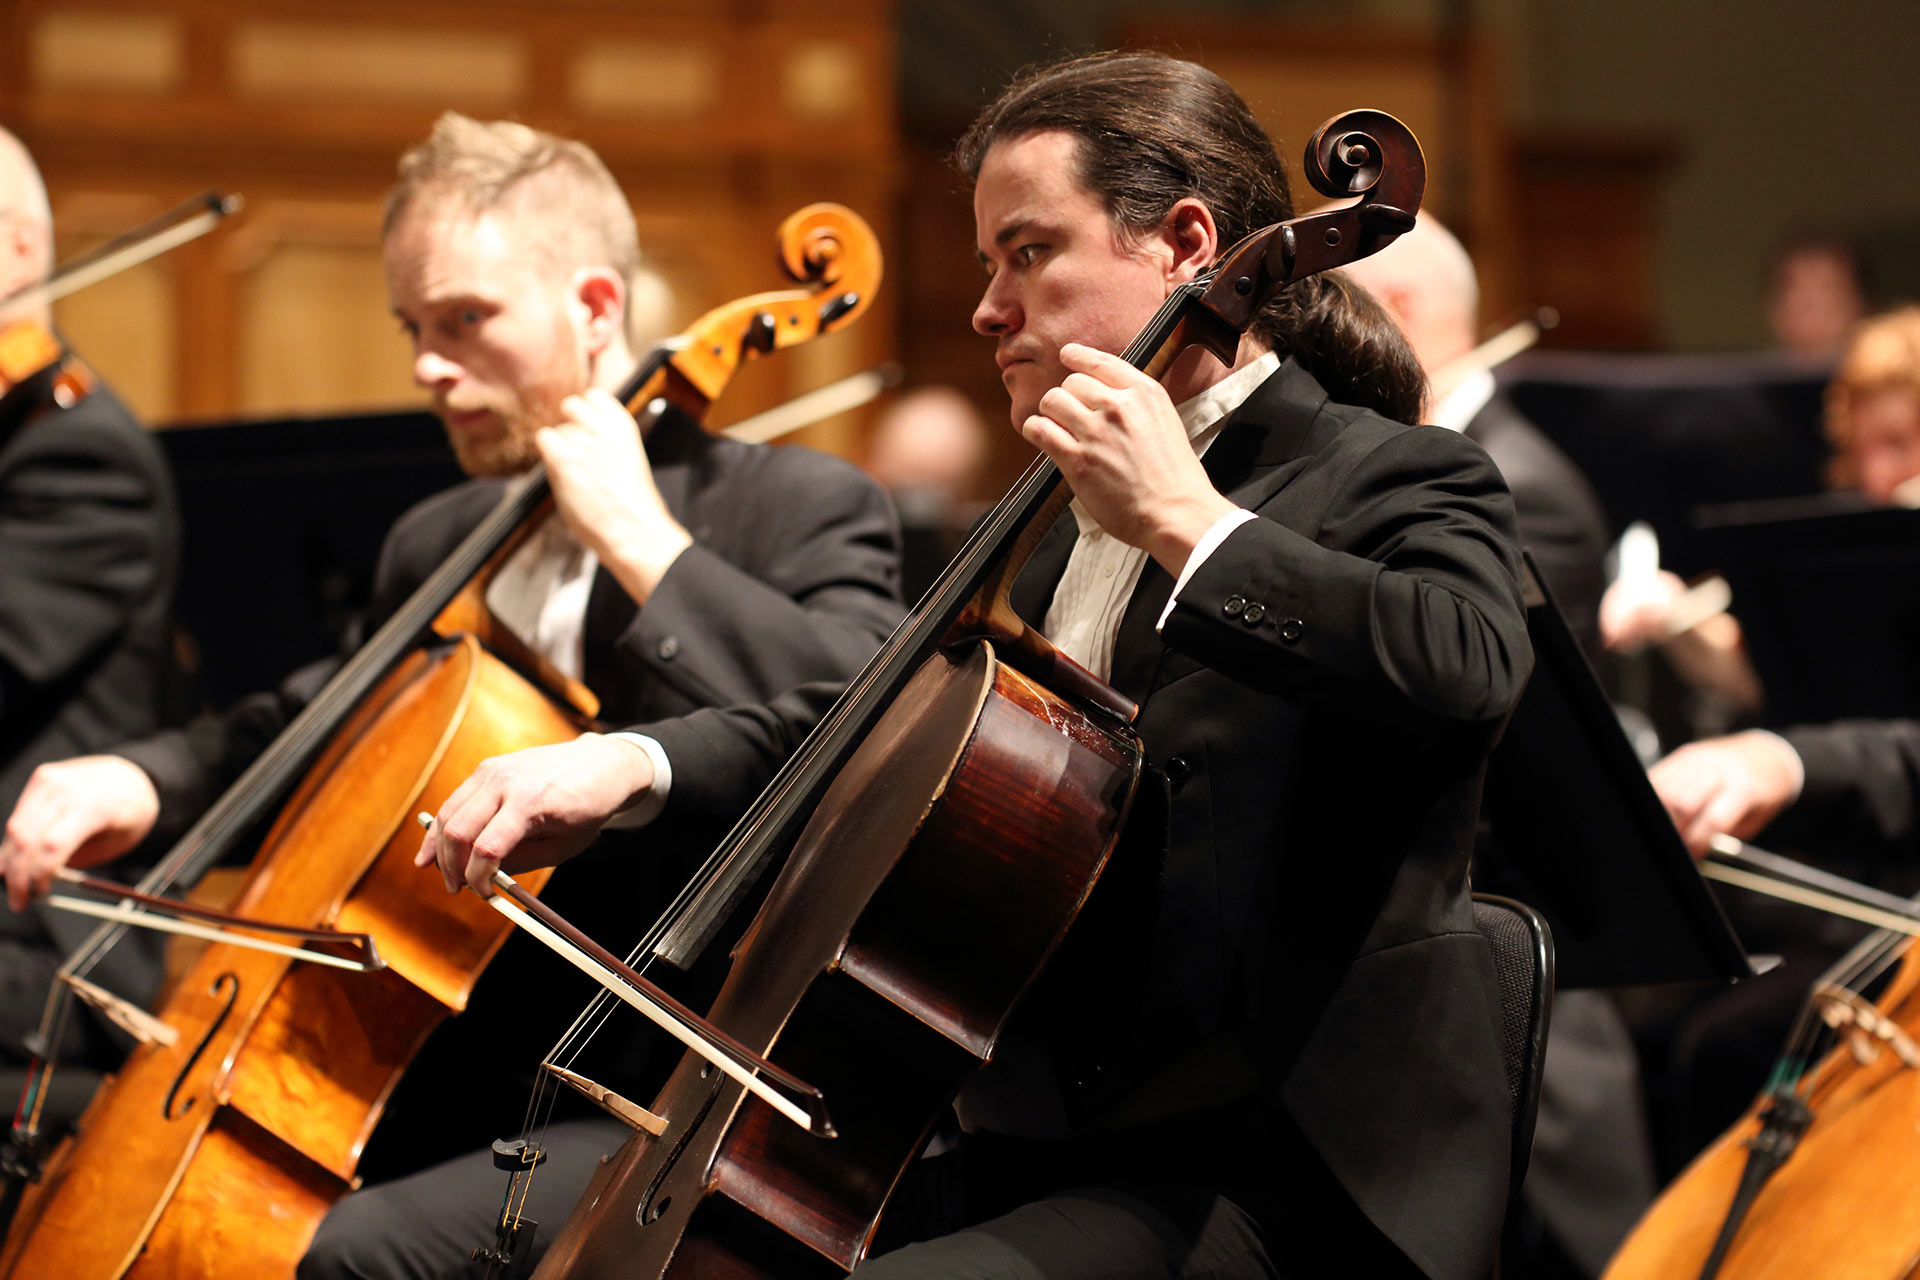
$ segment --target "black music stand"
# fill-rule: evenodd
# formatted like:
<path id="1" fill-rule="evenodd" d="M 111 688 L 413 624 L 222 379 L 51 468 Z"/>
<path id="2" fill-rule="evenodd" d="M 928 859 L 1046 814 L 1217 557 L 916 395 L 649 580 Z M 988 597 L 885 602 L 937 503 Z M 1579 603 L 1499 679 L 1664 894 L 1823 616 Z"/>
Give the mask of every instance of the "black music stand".
<path id="1" fill-rule="evenodd" d="M 1490 762 L 1483 810 L 1492 832 L 1491 863 L 1475 865 L 1475 887 L 1517 897 L 1546 916 L 1555 942 L 1557 986 L 1562 989 L 1686 981 L 1729 982 L 1752 976 L 1755 970 L 1653 790 L 1611 706 L 1529 559 L 1526 587 L 1529 631 L 1535 654 L 1534 674 Z"/>
<path id="2" fill-rule="evenodd" d="M 1868 507 L 1863 500 L 1840 495 L 1797 501 L 1732 504 L 1701 509 L 1695 515 L 1703 548 L 1732 587 L 1732 611 L 1741 621 L 1749 653 L 1765 691 L 1764 720 L 1775 727 L 1850 718 L 1898 718 L 1920 716 L 1920 510 Z"/>

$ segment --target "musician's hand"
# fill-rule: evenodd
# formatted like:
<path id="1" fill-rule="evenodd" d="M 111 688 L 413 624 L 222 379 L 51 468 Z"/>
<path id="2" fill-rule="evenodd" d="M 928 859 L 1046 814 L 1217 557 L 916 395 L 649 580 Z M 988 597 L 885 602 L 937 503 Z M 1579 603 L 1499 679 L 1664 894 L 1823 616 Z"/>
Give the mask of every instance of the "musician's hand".
<path id="1" fill-rule="evenodd" d="M 1772 734 L 1749 732 L 1684 745 L 1649 769 L 1649 779 L 1694 856 L 1704 856 L 1714 835 L 1725 834 L 1744 840 L 1756 834 L 1798 796 L 1803 774 L 1792 748 Z"/>
<path id="2" fill-rule="evenodd" d="M 1662 570 L 1644 577 L 1621 577 L 1608 586 L 1600 604 L 1599 623 L 1603 643 L 1610 651 L 1632 653 L 1671 638 L 1670 619 L 1677 604 L 1686 593 L 1687 586 L 1676 574 Z"/>
<path id="3" fill-rule="evenodd" d="M 57 871 L 66 866 L 86 867 L 106 862 L 133 848 L 152 830 L 159 812 L 159 798 L 150 777 L 131 761 L 115 755 L 97 755 L 41 764 L 32 772 L 0 839 L 0 868 L 4 868 L 9 903 L 15 912 L 24 911 L 31 899 L 46 894 Z"/>
<path id="4" fill-rule="evenodd" d="M 635 420 L 609 392 L 596 389 L 562 400 L 563 421 L 536 433 L 534 441 L 546 466 L 559 512 L 573 533 L 592 550 L 637 601 L 643 605 L 673 562 L 693 539 L 668 511 L 656 487 Z"/>
<path id="5" fill-rule="evenodd" d="M 488 759 L 445 800 L 414 861 L 421 868 L 438 865 L 449 892 L 457 893 L 464 883 L 485 897 L 493 894 L 492 874 L 504 864 L 509 873 L 561 863 L 585 849 L 604 823 L 639 800 L 655 780 L 652 758 L 629 740 L 587 733 L 573 741 L 528 749 Z"/>
<path id="6" fill-rule="evenodd" d="M 1021 428 L 1024 437 L 1054 460 L 1079 501 L 1111 535 L 1130 545 L 1142 548 L 1172 574 L 1179 575 L 1195 545 L 1213 524 L 1236 508 L 1213 487 L 1194 452 L 1178 414 L 1162 384 L 1116 356 L 1072 342 L 1061 349 L 1060 360 L 1070 373 L 1059 387 L 1047 390 Z"/>

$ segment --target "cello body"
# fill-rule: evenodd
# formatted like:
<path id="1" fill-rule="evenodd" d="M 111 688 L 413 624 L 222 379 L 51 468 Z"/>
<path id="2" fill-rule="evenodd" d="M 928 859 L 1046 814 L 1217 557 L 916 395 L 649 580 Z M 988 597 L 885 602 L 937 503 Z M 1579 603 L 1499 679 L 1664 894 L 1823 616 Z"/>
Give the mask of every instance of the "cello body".
<path id="1" fill-rule="evenodd" d="M 1889 1041 L 1920 1034 L 1920 953 L 1909 944 L 1877 1006 L 1889 1034 L 1848 1034 L 1812 1068 L 1801 1092 L 1813 1118 L 1788 1156 L 1759 1190 L 1714 1273 L 1721 1280 L 1902 1280 L 1920 1273 L 1920 1070 L 1904 1061 Z M 1748 1113 L 1693 1161 L 1650 1207 L 1610 1262 L 1602 1280 L 1689 1280 L 1701 1276 L 1725 1222 L 1770 1099 L 1765 1094 Z"/>
<path id="2" fill-rule="evenodd" d="M 826 1261 L 848 1270 L 864 1257 L 888 1196 L 967 1075 L 990 1057 L 1008 1016 L 1083 907 L 1119 836 L 1140 777 L 1141 755 L 1130 731 L 1094 719 L 997 660 L 990 644 L 976 643 L 926 662 L 831 786 L 746 935 L 708 1021 L 818 1086 L 833 1103 L 834 1136 L 808 1134 L 690 1053 L 680 1064 L 655 1105 L 667 1128 L 657 1136 L 640 1131 L 600 1170 L 536 1274 L 539 1278 L 790 1276 Z M 741 1212 L 781 1228 L 740 1232 Z M 644 1187 L 638 1206 L 610 1189 Z"/>
<path id="3" fill-rule="evenodd" d="M 303 916 L 376 936 L 388 965 L 378 974 L 353 974 L 219 943 L 206 948 L 159 1015 L 179 1033 L 172 1044 L 142 1044 L 98 1096 L 24 1201 L 0 1264 L 5 1277 L 215 1277 L 290 1273 L 328 1207 L 355 1184 L 358 1158 L 401 1071 L 438 1021 L 461 1010 L 484 963 L 503 942 L 508 926 L 475 898 L 450 896 L 411 865 L 418 838 L 413 813 L 436 805 L 488 755 L 574 736 L 579 720 L 467 637 L 407 658 L 360 708 L 286 807 L 262 848 L 238 908 L 268 918 Z"/>

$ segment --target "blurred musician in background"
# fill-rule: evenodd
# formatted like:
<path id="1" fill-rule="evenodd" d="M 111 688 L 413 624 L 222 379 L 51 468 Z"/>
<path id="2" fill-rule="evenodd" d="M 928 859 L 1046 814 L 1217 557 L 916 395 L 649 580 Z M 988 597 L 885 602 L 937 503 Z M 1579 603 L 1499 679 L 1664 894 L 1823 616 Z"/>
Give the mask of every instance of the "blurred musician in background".
<path id="1" fill-rule="evenodd" d="M 1868 313 L 1871 293 L 1867 263 L 1860 246 L 1844 235 L 1829 231 L 1804 231 L 1787 239 L 1772 256 L 1767 271 L 1766 319 L 1776 347 L 1797 359 L 1817 364 L 1833 361 L 1850 329 Z"/>
<path id="2" fill-rule="evenodd" d="M 159 448 L 108 388 L 98 384 L 73 354 L 56 346 L 54 363 L 29 371 L 7 371 L 0 395 L 0 813 L 11 813 L 31 771 L 45 762 L 94 751 L 158 729 L 160 696 L 170 665 L 167 617 L 177 567 L 179 531 L 172 481 Z M 24 1065 L 30 1055 L 24 1040 L 39 1025 L 54 972 L 67 951 L 93 930 L 93 921 L 16 900 L 0 914 L 0 1065 Z M 52 270 L 53 230 L 47 193 L 32 158 L 13 135 L 0 129 L 0 297 L 41 282 Z M 117 952 L 100 974 L 105 985 L 143 1005 L 152 998 L 160 977 L 158 936 L 149 934 Z M 125 1046 L 91 1010 L 65 1023 L 61 1059 L 104 1068 L 117 1064 Z M 24 351 L 50 330 L 50 309 L 43 305 L 0 311 L 0 344 Z M 0 860 L 12 861 L 14 841 L 32 834 L 10 826 L 0 842 Z"/>
<path id="3" fill-rule="evenodd" d="M 932 384 L 907 391 L 887 405 L 875 426 L 864 467 L 890 494 L 901 520 L 903 546 L 903 598 L 918 600 L 957 552 L 969 525 L 983 510 L 972 498 L 990 457 L 988 427 L 973 404 L 956 388 Z"/>
<path id="4" fill-rule="evenodd" d="M 1692 852 L 1704 856 L 1716 835 L 1758 838 L 1847 876 L 1903 893 L 1913 890 L 1916 782 L 1920 782 L 1920 736 L 1912 722 L 1853 721 L 1711 737 L 1679 747 L 1649 769 L 1649 779 Z M 1783 953 L 1784 963 L 1750 983 L 1688 999 L 1676 1013 L 1638 1028 L 1671 1166 L 1676 1165 L 1721 1131 L 1756 1094 L 1811 983 L 1859 932 L 1854 926 L 1794 908 L 1742 901 L 1743 933 L 1750 945 Z M 1875 505 L 1898 503 L 1920 478 L 1920 307 L 1904 307 L 1856 325 L 1845 345 L 1826 397 L 1826 431 L 1835 453 L 1829 474 L 1835 489 L 1854 489 Z M 1721 653 L 1723 663 L 1746 665 L 1743 647 Z"/>
<path id="5" fill-rule="evenodd" d="M 1692 850 L 1703 854 L 1716 833 L 1751 838 L 1791 805 L 1796 811 L 1793 825 L 1811 836 L 1814 817 L 1840 821 L 1834 837 L 1866 831 L 1892 841 L 1910 836 L 1915 758 L 1911 724 L 1862 722 L 1774 733 L 1752 732 L 1685 745 L 1650 770 L 1650 777 Z M 1826 431 L 1834 452 L 1828 476 L 1835 489 L 1856 489 L 1874 505 L 1920 504 L 1920 327 L 1920 306 L 1907 306 L 1867 319 L 1849 337 L 1827 394 Z"/>
<path id="6" fill-rule="evenodd" d="M 1513 492 L 1519 532 L 1572 631 L 1590 657 L 1599 653 L 1598 615 L 1610 539 L 1605 516 L 1585 476 L 1496 387 L 1493 373 L 1473 359 L 1479 331 L 1477 274 L 1465 248 L 1436 218 L 1422 213 L 1415 228 L 1378 253 L 1344 269 L 1376 296 L 1398 323 L 1429 376 L 1426 421 L 1464 434 L 1487 450 Z M 1542 1080 L 1534 1150 L 1523 1195 L 1540 1228 L 1511 1230 L 1503 1265 L 1517 1275 L 1597 1274 L 1657 1191 L 1639 1081 L 1639 1066 L 1627 1027 L 1605 992 L 1581 990 L 1556 994 Z M 1498 825 L 1474 866 L 1476 887 L 1497 889 Z M 1522 1257 L 1519 1242 L 1530 1240 L 1541 1229 L 1553 1242 L 1534 1251 L 1559 1255 Z"/>
<path id="7" fill-rule="evenodd" d="M 450 113 L 403 160 L 383 225 L 390 307 L 413 346 L 413 365 L 471 482 L 426 500 L 401 517 L 384 544 L 375 583 L 375 624 L 397 607 L 496 504 L 508 477 L 544 462 L 561 519 L 548 521 L 504 567 L 487 594 L 490 609 L 537 652 L 596 692 L 608 723 L 638 726 L 634 734 L 585 734 L 542 759 L 662 761 L 646 802 L 625 809 L 624 826 L 647 826 L 645 849 L 571 869 L 550 886 L 548 900 L 592 934 L 623 950 L 733 816 L 704 807 L 699 786 L 672 789 L 657 739 L 695 730 L 702 707 L 760 702 L 797 685 L 833 690 L 866 660 L 898 619 L 896 533 L 883 493 L 849 464 L 806 451 L 726 442 L 672 411 L 650 426 L 644 448 L 633 418 L 611 393 L 636 370 L 634 323 L 645 286 L 633 216 L 617 184 L 588 147 L 515 124 L 478 122 Z M 156 829 L 177 830 L 251 761 L 340 665 L 328 660 L 295 673 L 281 687 L 178 731 L 40 768 L 14 811 L 4 869 L 16 904 L 44 890 L 57 867 L 111 859 Z M 445 1024 L 391 1104 L 411 1151 L 387 1136 L 393 1162 L 477 1146 L 518 1127 L 535 1064 L 584 999 L 579 977 L 529 939 L 510 939 L 464 1017 Z M 304 1275 L 458 1275 L 474 1246 L 490 1238 L 499 1178 L 487 1154 L 350 1195 L 322 1225 Z M 587 1120 L 551 1131 L 535 1217 L 564 1216 L 594 1165 L 627 1131 L 617 1121 Z M 491 1065 L 484 1074 L 441 1065 L 477 1056 Z M 430 1078 L 432 1098 L 411 1106 L 407 1090 Z"/>
<path id="8" fill-rule="evenodd" d="M 1829 485 L 1837 491 L 1854 491 L 1872 505 L 1920 505 L 1920 307 L 1906 306 L 1861 321 L 1848 336 L 1826 393 L 1825 430 L 1833 455 L 1828 468 Z M 1721 613 L 1676 633 L 1673 619 L 1683 608 L 1688 586 L 1665 570 L 1650 577 L 1615 582 L 1602 602 L 1601 625 L 1607 647 L 1625 652 L 1656 643 L 1688 683 L 1723 693 L 1747 711 L 1758 709 L 1765 695 L 1747 657 L 1737 618 Z"/>
<path id="9" fill-rule="evenodd" d="M 1573 463 L 1498 390 L 1492 371 L 1471 359 L 1479 336 L 1479 286 L 1472 260 L 1456 237 L 1432 215 L 1421 214 L 1415 228 L 1378 253 L 1350 265 L 1344 270 L 1377 297 L 1405 334 L 1430 379 L 1425 421 L 1462 433 L 1490 454 L 1513 494 L 1520 533 L 1577 640 L 1591 657 L 1599 652 L 1598 609 L 1605 582 L 1604 560 L 1611 540 L 1605 516 L 1590 484 Z"/>

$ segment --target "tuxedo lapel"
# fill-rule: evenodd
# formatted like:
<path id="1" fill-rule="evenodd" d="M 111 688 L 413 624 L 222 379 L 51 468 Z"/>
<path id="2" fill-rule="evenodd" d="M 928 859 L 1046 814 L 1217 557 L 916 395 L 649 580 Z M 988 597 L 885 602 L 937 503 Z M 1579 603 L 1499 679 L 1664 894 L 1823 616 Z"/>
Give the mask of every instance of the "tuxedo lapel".
<path id="1" fill-rule="evenodd" d="M 1312 378 L 1289 358 L 1277 373 L 1259 386 L 1231 415 L 1201 462 L 1216 489 L 1236 504 L 1252 511 L 1277 492 L 1314 450 L 1314 429 L 1328 396 Z"/>

